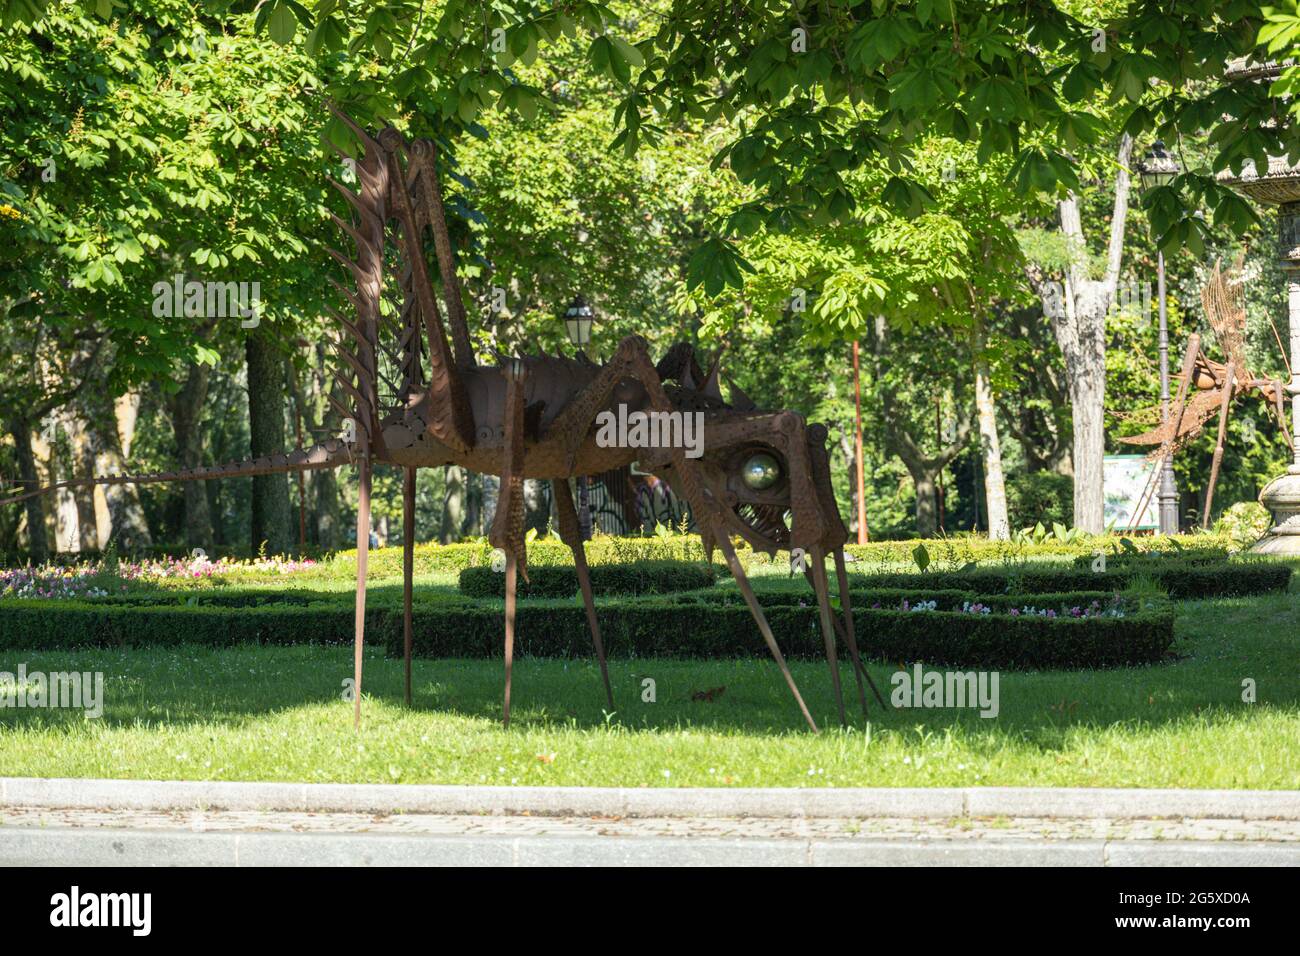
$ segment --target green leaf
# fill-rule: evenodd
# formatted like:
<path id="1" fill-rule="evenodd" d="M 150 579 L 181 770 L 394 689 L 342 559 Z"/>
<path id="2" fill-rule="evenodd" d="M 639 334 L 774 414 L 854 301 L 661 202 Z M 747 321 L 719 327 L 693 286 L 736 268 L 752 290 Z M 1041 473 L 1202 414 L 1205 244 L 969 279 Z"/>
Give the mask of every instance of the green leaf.
<path id="1" fill-rule="evenodd" d="M 622 59 L 631 66 L 639 68 L 644 67 L 644 57 L 636 47 L 622 38 L 611 35 L 610 39 L 615 50 Z"/>
<path id="2" fill-rule="evenodd" d="M 918 544 L 912 552 L 912 557 L 918 568 L 921 572 L 925 572 L 931 562 L 929 553 L 924 544 Z"/>
<path id="3" fill-rule="evenodd" d="M 268 19 L 268 31 L 272 40 L 278 44 L 285 45 L 292 41 L 298 26 L 298 19 L 291 7 L 287 3 L 279 2 L 271 12 Z"/>
<path id="4" fill-rule="evenodd" d="M 687 265 L 687 287 L 693 289 L 702 286 L 707 295 L 716 296 L 729 286 L 740 288 L 743 284 L 742 272 L 755 272 L 753 266 L 744 259 L 734 245 L 726 240 L 716 237 L 705 241 L 693 253 Z"/>

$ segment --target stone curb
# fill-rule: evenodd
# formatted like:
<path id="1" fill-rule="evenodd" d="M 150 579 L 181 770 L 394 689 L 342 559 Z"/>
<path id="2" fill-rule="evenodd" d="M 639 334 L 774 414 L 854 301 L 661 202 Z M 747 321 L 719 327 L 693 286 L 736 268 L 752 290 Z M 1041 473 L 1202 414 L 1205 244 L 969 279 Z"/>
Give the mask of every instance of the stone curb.
<path id="1" fill-rule="evenodd" d="M 623 788 L 527 787 L 116 780 L 0 777 L 0 807 L 98 808 L 170 811 L 203 809 L 456 814 L 462 813 L 559 815 L 753 817 L 887 817 L 910 818 L 1006 817 L 1147 819 L 1174 818 L 1300 820 L 1300 791 L 1048 788 Z"/>
<path id="2" fill-rule="evenodd" d="M 652 837 L 460 836 L 287 833 L 175 833 L 155 831 L 53 828 L 0 830 L 0 858 L 9 866 L 70 865 L 86 866 L 706 866 L 1300 866 L 1300 846 L 1227 844 L 1219 842 L 1018 841 L 1000 842 L 968 841 L 834 840 Z"/>

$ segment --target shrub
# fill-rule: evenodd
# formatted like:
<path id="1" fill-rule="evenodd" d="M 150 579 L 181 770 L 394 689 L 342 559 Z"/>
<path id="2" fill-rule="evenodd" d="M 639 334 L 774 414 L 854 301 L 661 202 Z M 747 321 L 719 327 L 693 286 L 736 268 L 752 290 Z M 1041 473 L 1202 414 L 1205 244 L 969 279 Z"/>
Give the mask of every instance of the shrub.
<path id="1" fill-rule="evenodd" d="M 1286 564 L 1254 561 L 1207 564 L 1169 559 L 1127 569 L 1108 566 L 1106 572 L 1093 572 L 1089 569 L 1062 566 L 1034 565 L 1007 568 L 921 573 L 897 573 L 853 576 L 853 588 L 956 589 L 986 594 L 1031 594 L 1080 591 L 1122 591 L 1138 574 L 1152 578 L 1173 598 L 1184 599 L 1251 595 L 1287 590 L 1293 570 Z"/>
<path id="2" fill-rule="evenodd" d="M 1083 536 L 1068 542 L 1053 538 L 1037 544 L 1025 541 L 992 541 L 976 535 L 924 540 L 875 541 L 865 545 L 850 544 L 845 548 L 851 560 L 866 564 L 915 567 L 913 555 L 920 543 L 929 555 L 931 569 L 958 568 L 973 562 L 981 564 L 1019 564 L 1046 557 L 1071 557 L 1090 554 L 1100 548 L 1112 549 L 1115 536 Z M 698 536 L 613 537 L 601 535 L 586 544 L 585 550 L 590 564 L 597 565 L 643 561 L 704 562 L 704 550 Z M 458 573 L 466 567 L 490 566 L 493 548 L 484 540 L 448 544 L 417 544 L 414 550 L 415 574 Z M 323 555 L 315 551 L 308 552 L 319 561 L 310 572 L 297 572 L 314 578 L 343 580 L 355 577 L 355 552 L 350 550 Z M 1133 545 L 1141 550 L 1169 550 L 1175 541 L 1187 548 L 1234 545 L 1226 534 L 1133 538 Z M 572 551 L 555 537 L 534 539 L 529 545 L 529 566 L 556 565 L 572 566 Z M 401 578 L 402 547 L 388 547 L 369 551 L 369 565 L 372 578 Z M 781 553 L 774 558 L 738 545 L 737 556 L 747 568 L 775 564 L 785 567 L 788 557 Z M 24 565 L 25 557 L 9 553 L 1 563 Z M 65 556 L 69 563 L 86 561 L 93 555 Z M 148 556 L 161 556 L 162 549 L 144 549 Z M 714 554 L 714 564 L 721 564 L 720 555 Z M 213 552 L 212 558 L 224 553 L 224 549 Z"/>
<path id="3" fill-rule="evenodd" d="M 625 564 L 593 565 L 590 570 L 592 590 L 597 595 L 629 595 L 660 594 L 709 588 L 716 582 L 715 566 L 664 561 L 643 561 Z M 541 565 L 529 567 L 529 581 L 519 579 L 518 592 L 521 597 L 552 598 L 574 596 L 578 591 L 577 575 L 573 566 Z M 458 587 L 462 594 L 477 598 L 504 598 L 504 575 L 487 567 L 470 567 L 460 571 Z"/>
<path id="4" fill-rule="evenodd" d="M 1173 614 L 1166 602 L 1119 617 L 1075 618 L 998 614 L 983 615 L 940 611 L 913 613 L 897 610 L 879 610 L 855 617 L 863 650 L 890 661 L 907 662 L 919 660 L 929 664 L 994 669 L 1052 669 L 1089 667 L 1098 668 L 1159 662 L 1173 642 Z"/>
<path id="5" fill-rule="evenodd" d="M 961 592 L 936 598 L 936 610 L 915 613 L 891 607 L 871 608 L 868 598 L 885 592 L 855 593 L 855 625 L 864 653 L 878 659 L 987 667 L 1084 667 L 1147 663 L 1161 659 L 1173 639 L 1173 616 L 1166 601 L 1145 601 L 1122 617 L 1076 619 L 1012 615 L 1008 606 L 983 614 L 938 608 L 956 608 Z M 312 603 L 257 606 L 135 605 L 80 602 L 7 601 L 0 604 L 0 646 L 12 649 L 143 646 L 327 643 L 350 644 L 354 627 L 350 601 L 326 600 Z M 610 599 L 597 606 L 603 635 L 611 656 L 700 658 L 766 656 L 766 648 L 744 602 L 705 591 L 696 596 Z M 415 653 L 429 657 L 494 657 L 501 653 L 504 617 L 500 609 L 461 600 L 417 604 L 413 613 Z M 572 602 L 536 601 L 520 605 L 516 641 L 517 653 L 551 657 L 588 657 L 592 650 L 583 609 Z M 819 658 L 823 651 L 817 607 L 793 594 L 764 596 L 765 614 L 782 649 L 793 658 Z M 367 636 L 371 644 L 383 643 L 394 656 L 402 654 L 402 615 L 399 603 L 386 603 L 367 607 Z"/>
<path id="6" fill-rule="evenodd" d="M 1073 478 L 1056 472 L 1039 470 L 1034 472 L 1016 472 L 1006 482 L 1007 504 L 1013 527 L 1033 526 L 1040 523 L 1049 527 L 1055 523 L 1068 523 L 1072 512 Z"/>
<path id="7" fill-rule="evenodd" d="M 1107 569 L 1136 570 L 1140 568 L 1150 569 L 1155 563 L 1173 561 L 1189 564 L 1217 564 L 1227 562 L 1229 554 L 1226 548 L 1218 547 L 1202 547 L 1172 551 L 1157 551 L 1135 552 L 1119 551 L 1105 553 L 1105 565 Z M 1096 559 L 1095 554 L 1077 556 L 1074 560 L 1075 567 L 1089 568 Z"/>
<path id="8" fill-rule="evenodd" d="M 1262 537 L 1272 524 L 1272 519 L 1267 509 L 1257 502 L 1251 501 L 1236 502 L 1224 511 L 1214 523 L 1214 532 L 1227 537 L 1240 547 L 1247 547 Z"/>

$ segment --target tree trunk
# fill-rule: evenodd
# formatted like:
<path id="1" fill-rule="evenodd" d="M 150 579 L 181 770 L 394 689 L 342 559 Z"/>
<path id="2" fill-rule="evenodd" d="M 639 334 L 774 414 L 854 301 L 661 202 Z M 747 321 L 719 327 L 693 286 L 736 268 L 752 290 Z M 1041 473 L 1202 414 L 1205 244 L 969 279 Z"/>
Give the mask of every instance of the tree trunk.
<path id="1" fill-rule="evenodd" d="M 48 437 L 42 436 L 42 440 L 35 448 L 38 458 L 44 457 L 49 475 L 49 483 L 55 484 L 75 477 L 74 458 L 63 454 L 64 450 L 59 441 L 60 432 L 70 437 L 69 421 L 73 417 L 64 410 L 51 414 L 51 420 L 57 426 Z M 75 553 L 80 551 L 80 515 L 72 489 L 64 488 L 54 492 L 54 554 Z"/>
<path id="2" fill-rule="evenodd" d="M 524 479 L 525 529 L 537 528 L 539 536 L 545 534 L 550 517 L 550 502 L 548 492 L 549 483 L 545 481 L 534 479 Z"/>
<path id="3" fill-rule="evenodd" d="M 72 458 L 72 477 L 88 478 L 96 475 L 96 467 L 94 443 L 86 424 L 80 416 L 70 414 L 64 417 L 63 425 L 68 435 Z M 78 550 L 88 551 L 98 550 L 99 542 L 94 487 L 79 486 L 71 489 L 77 512 L 78 536 Z"/>
<path id="4" fill-rule="evenodd" d="M 1104 532 L 1104 492 L 1103 483 L 1105 375 L 1105 323 L 1118 284 L 1128 206 L 1129 171 L 1133 142 L 1128 133 L 1121 135 L 1116 158 L 1116 175 L 1105 271 L 1101 280 L 1090 276 L 1078 197 L 1071 193 L 1057 204 L 1062 232 L 1073 255 L 1066 270 L 1063 294 L 1060 286 L 1038 278 L 1037 285 L 1065 361 L 1073 415 L 1074 526 L 1090 534 Z"/>
<path id="5" fill-rule="evenodd" d="M 865 489 L 865 480 L 858 477 L 856 462 L 856 445 L 852 437 L 854 430 L 852 424 L 840 426 L 839 448 L 844 460 L 849 482 L 849 516 L 848 529 L 853 540 L 858 542 L 859 514 L 865 514 L 865 502 L 859 507 L 858 498 L 859 488 Z"/>
<path id="6" fill-rule="evenodd" d="M 937 472 L 917 471 L 913 473 L 909 467 L 915 486 L 916 498 L 915 512 L 918 537 L 925 538 L 935 537 L 938 529 L 938 498 L 936 482 Z"/>
<path id="7" fill-rule="evenodd" d="M 342 526 L 338 475 L 334 469 L 323 469 L 306 474 L 306 486 L 309 503 L 309 539 L 321 548 L 332 548 L 338 546 L 345 531 Z M 322 378 L 307 376 L 306 380 L 299 380 L 296 394 L 303 417 L 303 426 L 311 436 L 327 437 L 340 435 L 341 429 L 341 417 L 326 398 L 327 386 Z M 334 359 L 325 352 L 324 345 L 318 344 L 316 348 L 317 368 Z"/>
<path id="8" fill-rule="evenodd" d="M 255 458 L 284 452 L 286 448 L 285 435 L 283 358 L 263 336 L 251 335 L 246 340 L 246 353 L 251 455 Z M 287 474 L 279 474 L 253 476 L 252 497 L 251 546 L 255 554 L 265 544 L 267 554 L 289 554 L 294 543 Z"/>
<path id="9" fill-rule="evenodd" d="M 198 468 L 204 463 L 204 438 L 201 425 L 202 411 L 206 404 L 211 371 L 208 365 L 196 364 L 191 366 L 182 389 L 168 399 L 178 459 L 182 468 Z M 182 482 L 183 498 L 183 524 L 186 547 L 209 550 L 213 549 L 213 537 L 206 483 L 201 481 Z"/>
<path id="10" fill-rule="evenodd" d="M 342 523 L 339 504 L 338 485 L 336 473 L 331 469 L 324 469 L 314 473 L 311 484 L 312 498 L 312 511 L 316 544 L 323 548 L 335 548 L 341 539 Z"/>
<path id="11" fill-rule="evenodd" d="M 984 464 L 985 491 L 990 540 L 1008 540 L 1010 536 L 1007 504 L 1000 443 L 997 427 L 995 406 L 991 384 L 989 364 L 985 353 L 986 343 L 983 329 L 978 332 L 975 344 L 974 387 L 980 441 Z"/>
<path id="12" fill-rule="evenodd" d="M 30 423 L 22 418 L 8 422 L 8 428 L 15 441 L 18 470 L 21 490 L 32 490 L 41 486 L 32 445 L 32 432 Z M 36 495 L 25 500 L 24 506 L 27 522 L 28 550 L 33 563 L 43 563 L 49 559 L 49 550 L 45 519 L 44 495 Z"/>
<path id="13" fill-rule="evenodd" d="M 499 495 L 500 479 L 496 476 L 481 475 L 475 472 L 468 471 L 465 478 L 465 522 L 460 534 L 465 535 L 469 534 L 484 535 L 494 516 Z"/>
<path id="14" fill-rule="evenodd" d="M 1104 412 L 1106 378 L 1105 343 L 1105 325 L 1115 288 L 1113 283 L 1082 278 L 1066 280 L 1063 318 L 1056 323 L 1066 365 L 1072 415 L 1072 444 L 1071 459 L 1074 472 L 1073 506 L 1075 527 L 1093 535 L 1104 532 L 1103 462 L 1105 453 Z"/>
<path id="15" fill-rule="evenodd" d="M 1072 461 L 1074 470 L 1074 485 L 1073 502 L 1075 526 L 1086 532 L 1095 534 L 1104 532 L 1104 501 L 1103 468 L 1105 449 L 1104 420 L 1105 387 L 1106 383 L 1104 342 L 1097 342 L 1087 352 L 1080 355 L 1080 365 L 1084 373 L 1071 378 L 1070 390 L 1073 419 Z"/>
<path id="16" fill-rule="evenodd" d="M 99 474 L 132 474 L 126 459 L 134 436 L 138 398 L 123 396 L 110 408 L 87 408 L 87 420 L 94 443 Z M 128 551 L 152 545 L 152 537 L 140 502 L 137 485 L 132 484 L 116 484 L 103 487 L 110 518 L 110 530 L 107 540 L 115 541 L 120 549 Z"/>
<path id="17" fill-rule="evenodd" d="M 446 544 L 458 540 L 462 533 L 466 512 L 466 470 L 460 466 L 448 465 L 445 469 L 445 486 L 441 524 L 439 534 L 440 543 Z"/>

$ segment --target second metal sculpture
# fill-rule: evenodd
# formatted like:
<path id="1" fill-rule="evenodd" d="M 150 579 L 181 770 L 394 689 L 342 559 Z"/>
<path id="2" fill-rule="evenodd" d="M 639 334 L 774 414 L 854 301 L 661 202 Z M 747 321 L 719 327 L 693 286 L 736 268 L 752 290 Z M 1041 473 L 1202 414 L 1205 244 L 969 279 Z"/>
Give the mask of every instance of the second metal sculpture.
<path id="1" fill-rule="evenodd" d="M 1202 434 L 1205 423 L 1218 414 L 1218 427 L 1202 515 L 1202 528 L 1208 528 L 1212 512 L 1213 498 L 1224 453 L 1229 413 L 1233 400 L 1252 391 L 1262 397 L 1288 443 L 1292 440 L 1287 426 L 1283 401 L 1285 392 L 1282 381 L 1258 376 L 1249 368 L 1245 347 L 1246 317 L 1245 286 L 1241 262 L 1225 273 L 1216 260 L 1202 292 L 1202 303 L 1207 319 L 1227 361 L 1221 364 L 1206 355 L 1198 332 L 1189 336 L 1179 377 L 1179 385 L 1167 418 L 1156 428 L 1138 435 L 1120 437 L 1120 442 L 1143 446 L 1159 446 L 1153 453 L 1157 461 L 1133 517 L 1134 527 L 1140 519 L 1154 490 L 1163 460 Z M 1154 415 L 1160 410 L 1151 408 L 1146 414 Z"/>

